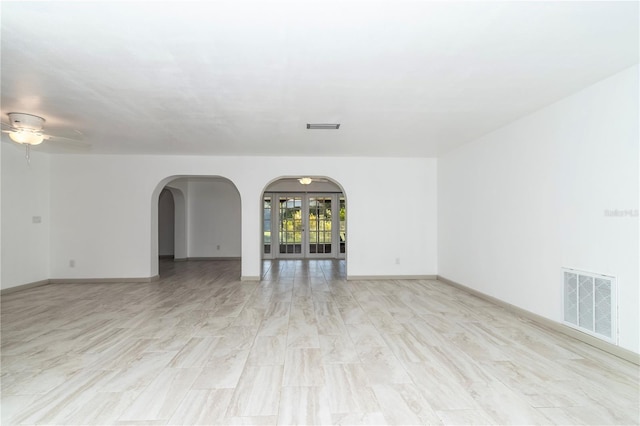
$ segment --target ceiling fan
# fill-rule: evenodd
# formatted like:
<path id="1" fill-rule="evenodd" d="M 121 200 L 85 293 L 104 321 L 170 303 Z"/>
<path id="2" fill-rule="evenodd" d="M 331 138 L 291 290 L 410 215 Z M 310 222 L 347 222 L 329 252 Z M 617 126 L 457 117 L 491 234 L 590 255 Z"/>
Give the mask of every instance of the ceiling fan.
<path id="1" fill-rule="evenodd" d="M 87 146 L 89 145 L 81 140 L 82 134 L 76 130 L 79 139 L 52 135 L 44 133 L 43 127 L 46 120 L 42 117 L 26 113 L 11 112 L 7 114 L 9 118 L 9 123 L 2 122 L 2 132 L 7 133 L 12 141 L 26 146 L 26 157 L 28 162 L 30 157 L 30 147 L 39 145 L 44 141 L 59 143 L 72 144 L 79 146 Z"/>

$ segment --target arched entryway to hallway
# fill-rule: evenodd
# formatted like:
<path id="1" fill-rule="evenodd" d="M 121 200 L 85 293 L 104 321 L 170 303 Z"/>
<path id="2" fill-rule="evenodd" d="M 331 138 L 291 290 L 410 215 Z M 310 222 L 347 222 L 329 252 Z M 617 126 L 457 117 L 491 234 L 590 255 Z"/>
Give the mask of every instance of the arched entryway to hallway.
<path id="1" fill-rule="evenodd" d="M 160 273 L 164 270 L 173 270 L 175 267 L 167 268 L 167 258 L 171 261 L 234 261 L 237 265 L 237 275 L 240 275 L 241 243 L 241 205 L 240 194 L 235 184 L 226 178 L 218 176 L 174 176 L 161 181 L 155 191 L 152 203 L 152 249 L 152 269 Z M 168 235 L 171 227 L 169 223 L 170 212 L 166 211 L 170 208 L 169 197 L 173 199 L 173 257 L 166 255 L 170 252 Z M 160 268 L 160 258 L 164 258 L 163 268 Z"/>
<path id="2" fill-rule="evenodd" d="M 187 188 L 182 188 L 179 184 L 180 180 L 176 180 L 163 187 L 160 193 L 158 203 L 158 254 L 160 258 L 168 258 L 176 260 L 185 260 L 187 256 L 188 235 L 187 234 L 187 213 L 186 198 Z"/>
<path id="3" fill-rule="evenodd" d="M 175 256 L 175 203 L 171 190 L 165 187 L 160 193 L 158 205 L 158 253 L 160 259 L 173 259 Z"/>
<path id="4" fill-rule="evenodd" d="M 277 178 L 267 185 L 262 193 L 261 242 L 261 254 L 263 261 L 263 275 L 274 265 L 282 270 L 282 265 L 293 265 L 297 268 L 325 268 L 333 276 L 346 278 L 347 240 L 347 203 L 345 191 L 339 183 L 327 177 L 294 176 Z M 304 262 L 286 262 L 295 259 Z"/>

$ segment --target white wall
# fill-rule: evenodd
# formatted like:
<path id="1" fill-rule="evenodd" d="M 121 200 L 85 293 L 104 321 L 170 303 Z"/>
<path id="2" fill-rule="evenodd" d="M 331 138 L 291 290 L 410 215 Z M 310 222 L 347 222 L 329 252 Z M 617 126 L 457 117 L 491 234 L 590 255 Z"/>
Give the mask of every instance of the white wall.
<path id="1" fill-rule="evenodd" d="M 173 256 L 175 251 L 175 207 L 172 192 L 168 189 L 163 189 L 159 196 L 158 209 L 158 251 L 160 256 Z"/>
<path id="2" fill-rule="evenodd" d="M 639 353 L 639 284 L 638 217 L 607 217 L 606 210 L 639 209 L 638 66 L 616 75 L 443 156 L 438 163 L 438 271 L 440 275 L 555 321 L 562 320 L 561 294 L 562 285 L 560 268 L 566 266 L 618 277 L 619 293 L 620 346 Z"/>
<path id="3" fill-rule="evenodd" d="M 241 257 L 241 209 L 240 196 L 234 185 L 228 180 L 209 178 L 189 178 L 189 190 L 187 198 L 188 207 L 188 257 Z"/>
<path id="4" fill-rule="evenodd" d="M 241 238 L 242 276 L 256 277 L 260 276 L 261 256 L 260 244 L 262 193 L 268 183 L 282 176 L 306 175 L 331 177 L 344 187 L 348 205 L 347 220 L 348 236 L 348 275 L 436 275 L 436 159 L 335 158 L 211 157 L 56 155 L 51 157 L 51 207 L 53 220 L 51 278 L 96 278 L 147 277 L 157 274 L 157 231 L 157 206 L 159 193 L 166 183 L 183 176 L 221 176 L 233 182 L 240 193 L 242 234 Z M 395 224 L 389 233 L 381 217 L 387 217 Z M 76 259 L 76 268 L 69 268 L 69 259 Z"/>
<path id="5" fill-rule="evenodd" d="M 50 244 L 49 233 L 51 221 L 49 203 L 49 180 L 50 164 L 48 155 L 31 151 L 30 165 L 26 162 L 24 149 L 8 143 L 2 143 L 1 172 L 2 176 L 1 185 L 2 210 L 1 217 L 2 250 L 1 288 L 8 288 L 23 284 L 49 279 Z M 40 217 L 41 223 L 34 223 L 33 216 Z"/>

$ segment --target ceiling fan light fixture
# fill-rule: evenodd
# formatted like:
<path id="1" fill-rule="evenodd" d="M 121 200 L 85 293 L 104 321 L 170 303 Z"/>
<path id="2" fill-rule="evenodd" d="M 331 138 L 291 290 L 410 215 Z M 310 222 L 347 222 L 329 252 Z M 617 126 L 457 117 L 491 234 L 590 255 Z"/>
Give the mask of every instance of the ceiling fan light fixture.
<path id="1" fill-rule="evenodd" d="M 298 181 L 303 185 L 308 185 L 312 183 L 312 178 L 308 177 L 303 177 L 298 179 Z"/>
<path id="2" fill-rule="evenodd" d="M 34 145 L 38 145 L 42 143 L 44 139 L 44 135 L 40 133 L 27 130 L 17 130 L 9 133 L 9 137 L 15 142 L 21 144 Z"/>
<path id="3" fill-rule="evenodd" d="M 318 130 L 323 130 L 327 129 L 336 130 L 340 128 L 340 123 L 307 123 L 307 129 Z"/>

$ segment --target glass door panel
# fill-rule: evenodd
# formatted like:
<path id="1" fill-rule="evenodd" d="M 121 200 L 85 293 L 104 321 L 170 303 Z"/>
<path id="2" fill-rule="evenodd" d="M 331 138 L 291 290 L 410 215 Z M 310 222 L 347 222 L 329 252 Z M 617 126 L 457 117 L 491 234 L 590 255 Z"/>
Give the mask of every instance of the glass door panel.
<path id="1" fill-rule="evenodd" d="M 267 255 L 271 254 L 271 197 L 264 197 L 263 204 L 263 254 Z"/>
<path id="2" fill-rule="evenodd" d="M 302 254 L 303 239 L 302 196 L 279 196 L 279 231 L 278 235 L 279 241 L 279 254 Z"/>
<path id="3" fill-rule="evenodd" d="M 330 257 L 345 258 L 346 246 L 346 205 L 343 194 L 300 193 L 267 193 L 263 199 L 262 235 L 263 253 L 264 258 L 326 258 Z"/>
<path id="4" fill-rule="evenodd" d="M 332 196 L 310 196 L 308 199 L 308 231 L 309 241 L 308 246 L 309 254 L 332 254 Z"/>

